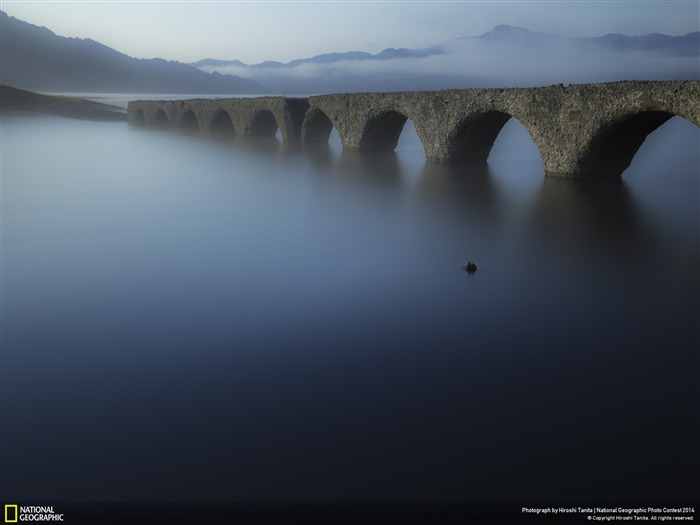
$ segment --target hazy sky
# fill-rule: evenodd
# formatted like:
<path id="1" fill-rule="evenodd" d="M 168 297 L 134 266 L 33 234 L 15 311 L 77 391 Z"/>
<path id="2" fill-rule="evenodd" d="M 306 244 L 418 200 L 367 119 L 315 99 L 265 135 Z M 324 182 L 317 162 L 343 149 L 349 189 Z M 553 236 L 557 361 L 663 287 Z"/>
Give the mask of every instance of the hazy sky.
<path id="1" fill-rule="evenodd" d="M 57 1 L 0 0 L 0 8 L 10 15 L 33 24 L 47 27 L 59 35 L 94 39 L 129 55 L 141 58 L 159 57 L 187 62 L 204 58 L 237 59 L 250 63 L 268 60 L 286 61 L 328 52 L 358 50 L 375 53 L 387 47 L 422 47 L 445 42 L 461 36 L 478 36 L 501 24 L 515 25 L 531 30 L 571 36 L 598 36 L 612 32 L 639 35 L 656 32 L 677 35 L 700 30 L 700 0 L 660 1 L 629 0 L 625 1 L 594 0 L 490 1 L 433 0 L 427 1 L 324 1 L 320 0 L 280 1 Z"/>

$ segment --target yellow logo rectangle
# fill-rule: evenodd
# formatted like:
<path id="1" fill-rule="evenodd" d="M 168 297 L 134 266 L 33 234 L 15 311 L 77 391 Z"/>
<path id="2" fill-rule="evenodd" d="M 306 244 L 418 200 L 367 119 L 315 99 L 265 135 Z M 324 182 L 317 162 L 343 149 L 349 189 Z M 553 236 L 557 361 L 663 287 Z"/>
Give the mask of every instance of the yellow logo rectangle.
<path id="1" fill-rule="evenodd" d="M 18 523 L 18 504 L 6 504 L 4 507 L 4 519 L 5 523 Z"/>

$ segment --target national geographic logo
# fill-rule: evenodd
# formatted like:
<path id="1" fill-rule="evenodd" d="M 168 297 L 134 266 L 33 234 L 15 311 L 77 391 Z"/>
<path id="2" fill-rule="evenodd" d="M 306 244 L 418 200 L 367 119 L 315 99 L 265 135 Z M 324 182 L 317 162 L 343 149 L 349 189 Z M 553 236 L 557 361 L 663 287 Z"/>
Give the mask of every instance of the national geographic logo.
<path id="1" fill-rule="evenodd" d="M 4 508 L 4 523 L 17 523 L 18 519 L 17 520 L 18 512 L 18 505 L 15 504 L 13 505 L 6 504 Z"/>
<path id="2" fill-rule="evenodd" d="M 17 504 L 5 504 L 4 509 L 4 523 L 47 522 L 64 522 L 64 515 L 54 511 L 53 506 L 20 506 Z"/>

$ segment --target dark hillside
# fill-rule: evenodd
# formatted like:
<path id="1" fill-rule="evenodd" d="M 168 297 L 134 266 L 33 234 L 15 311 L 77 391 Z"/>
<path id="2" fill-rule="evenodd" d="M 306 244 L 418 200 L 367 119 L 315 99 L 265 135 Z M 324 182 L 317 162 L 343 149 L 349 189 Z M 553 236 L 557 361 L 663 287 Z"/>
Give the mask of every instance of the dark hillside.
<path id="1" fill-rule="evenodd" d="M 83 99 L 72 97 L 43 95 L 18 89 L 0 84 L 0 113 L 40 113 L 89 120 L 126 121 L 126 115 L 122 108 Z"/>
<path id="2" fill-rule="evenodd" d="M 62 37 L 45 28 L 23 22 L 0 11 L 0 26 L 2 57 L 0 73 L 3 84 L 36 91 L 79 92 L 166 93 L 209 93 L 213 94 L 262 93 L 267 91 L 265 87 L 255 81 L 231 75 L 209 74 L 187 64 L 159 59 L 135 59 L 92 40 Z"/>

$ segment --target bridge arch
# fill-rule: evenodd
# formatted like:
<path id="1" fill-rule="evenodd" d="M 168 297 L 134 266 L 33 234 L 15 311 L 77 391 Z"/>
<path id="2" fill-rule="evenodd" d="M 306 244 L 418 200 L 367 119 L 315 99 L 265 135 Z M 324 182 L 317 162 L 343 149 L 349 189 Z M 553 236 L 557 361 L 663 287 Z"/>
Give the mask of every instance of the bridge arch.
<path id="1" fill-rule="evenodd" d="M 402 113 L 394 110 L 390 110 L 382 113 L 368 120 L 364 128 L 359 144 L 360 149 L 364 150 L 385 151 L 391 151 L 395 150 L 400 136 L 408 117 Z"/>
<path id="2" fill-rule="evenodd" d="M 236 135 L 236 130 L 230 115 L 225 109 L 218 109 L 213 116 L 209 125 L 210 132 L 231 135 Z"/>
<path id="3" fill-rule="evenodd" d="M 170 120 L 166 112 L 163 108 L 159 108 L 155 113 L 153 123 L 154 127 L 161 129 L 170 128 Z"/>
<path id="4" fill-rule="evenodd" d="M 329 117 L 320 108 L 311 108 L 307 114 L 302 125 L 301 132 L 302 142 L 328 142 L 332 131 L 335 126 Z"/>
<path id="5" fill-rule="evenodd" d="M 186 109 L 182 115 L 181 121 L 181 125 L 182 129 L 188 132 L 197 133 L 199 132 L 201 128 L 197 117 L 192 109 Z"/>
<path id="6" fill-rule="evenodd" d="M 378 151 L 394 151 L 398 143 L 407 121 L 410 119 L 414 126 L 424 152 L 425 152 L 425 141 L 419 123 L 415 121 L 409 116 L 399 111 L 394 110 L 390 110 L 379 114 L 374 117 L 369 119 L 365 125 L 359 144 L 359 149 L 363 150 Z"/>
<path id="7" fill-rule="evenodd" d="M 250 121 L 248 128 L 248 135 L 251 137 L 274 137 L 279 129 L 279 126 L 272 112 L 268 110 L 261 110 L 254 113 Z"/>
<path id="8" fill-rule="evenodd" d="M 535 144 L 541 157 L 540 147 L 534 140 L 532 132 L 524 122 L 511 114 L 500 110 L 492 110 L 470 116 L 462 120 L 457 126 L 448 142 L 448 157 L 450 161 L 477 163 L 486 163 L 494 144 L 506 123 L 512 118 L 518 121 L 525 129 Z"/>
<path id="9" fill-rule="evenodd" d="M 577 171 L 583 175 L 590 177 L 619 178 L 630 165 L 634 157 L 648 136 L 673 117 L 677 116 L 698 125 L 682 115 L 677 115 L 668 111 L 649 110 L 625 114 L 600 126 L 579 158 L 577 165 Z"/>
<path id="10" fill-rule="evenodd" d="M 133 122 L 135 125 L 143 127 L 146 126 L 146 119 L 144 111 L 142 109 L 138 109 L 134 114 Z"/>

